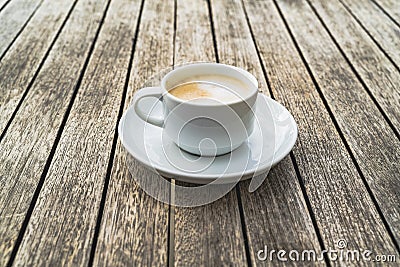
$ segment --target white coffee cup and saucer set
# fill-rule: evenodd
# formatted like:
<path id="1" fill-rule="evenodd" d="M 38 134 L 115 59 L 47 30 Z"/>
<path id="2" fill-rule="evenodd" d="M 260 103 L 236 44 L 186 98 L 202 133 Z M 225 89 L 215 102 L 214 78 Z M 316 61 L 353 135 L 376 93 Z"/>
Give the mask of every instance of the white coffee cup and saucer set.
<path id="1" fill-rule="evenodd" d="M 289 154 L 297 138 L 297 126 L 293 117 L 285 107 L 272 99 L 258 92 L 258 83 L 256 78 L 248 72 L 239 68 L 219 63 L 192 63 L 174 69 L 162 78 L 160 87 L 149 87 L 138 90 L 135 94 L 131 106 L 124 114 L 119 123 L 118 131 L 121 142 L 130 155 L 149 169 L 165 177 L 191 183 L 204 184 L 217 181 L 219 183 L 232 183 L 239 180 L 244 180 L 264 173 Z"/>

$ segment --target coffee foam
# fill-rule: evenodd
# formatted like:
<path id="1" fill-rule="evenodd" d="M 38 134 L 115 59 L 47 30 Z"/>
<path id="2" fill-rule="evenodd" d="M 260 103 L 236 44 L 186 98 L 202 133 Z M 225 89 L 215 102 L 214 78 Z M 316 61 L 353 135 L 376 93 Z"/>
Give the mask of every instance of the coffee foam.
<path id="1" fill-rule="evenodd" d="M 250 90 L 249 86 L 244 82 L 238 79 L 232 77 L 219 75 L 200 75 L 198 76 L 193 76 L 187 79 L 182 80 L 180 84 L 171 89 L 169 93 L 181 99 L 186 100 L 206 101 L 210 99 L 225 103 L 238 101 L 245 98 L 249 94 Z"/>

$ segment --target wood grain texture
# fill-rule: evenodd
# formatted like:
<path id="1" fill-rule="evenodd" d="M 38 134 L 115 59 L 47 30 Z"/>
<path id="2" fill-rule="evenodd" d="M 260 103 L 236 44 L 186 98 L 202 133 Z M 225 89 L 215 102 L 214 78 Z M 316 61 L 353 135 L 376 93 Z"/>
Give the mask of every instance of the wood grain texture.
<path id="1" fill-rule="evenodd" d="M 259 250 L 265 250 L 266 245 L 269 251 L 283 249 L 287 251 L 294 250 L 300 251 L 307 250 L 314 250 L 318 254 L 322 251 L 306 204 L 290 157 L 287 157 L 277 165 L 271 169 L 263 184 L 254 192 L 250 194 L 248 190 L 250 183 L 248 181 L 240 183 L 241 197 L 242 201 L 252 265 L 255 266 L 297 266 L 299 262 L 283 261 L 279 261 L 275 254 L 271 261 L 267 252 L 267 258 L 265 261 L 259 260 L 257 254 Z M 320 262 L 313 262 L 313 266 L 325 266 L 323 258 Z M 261 258 L 266 254 L 260 254 Z"/>
<path id="2" fill-rule="evenodd" d="M 174 224 L 175 228 L 175 248 L 174 252 L 175 256 L 174 266 L 242 266 L 246 265 L 246 256 L 243 236 L 237 198 L 235 188 L 228 194 L 214 202 L 203 206 L 190 208 L 175 207 L 175 220 Z M 184 186 L 190 186 L 178 182 L 177 185 Z"/>
<path id="3" fill-rule="evenodd" d="M 152 188 L 158 188 L 162 189 L 159 176 L 149 171 L 127 154 L 120 141 L 118 140 L 101 224 L 94 262 L 95 266 L 109 265 L 114 266 L 166 266 L 168 256 L 168 235 L 169 209 L 168 205 L 159 202 L 148 195 L 143 191 L 137 181 L 152 184 Z M 166 70 L 171 69 L 173 62 L 174 8 L 174 1 L 162 1 L 146 0 L 144 4 L 138 37 L 137 38 L 127 96 L 124 106 L 124 111 L 128 108 L 131 102 L 134 92 L 142 87 L 150 79 L 150 85 L 160 84 L 156 81 Z"/>
<path id="4" fill-rule="evenodd" d="M 286 262 L 272 261 L 259 261 L 256 253 L 266 245 L 271 249 L 283 248 L 288 249 L 313 249 L 317 252 L 321 251 L 316 234 L 311 221 L 292 162 L 288 158 L 273 169 L 259 189 L 251 194 L 248 190 L 249 182 L 242 182 L 239 186 L 242 203 L 249 250 L 251 265 L 269 265 L 274 266 L 287 264 Z M 219 56 L 222 62 L 228 62 L 249 70 L 257 77 L 264 92 L 269 95 L 264 75 L 262 71 L 256 48 L 251 35 L 241 1 L 235 0 L 213 2 L 212 6 L 215 29 L 216 40 L 218 47 Z"/>
<path id="5" fill-rule="evenodd" d="M 3 131 L 11 117 L 23 95 L 32 81 L 39 68 L 40 64 L 56 35 L 58 30 L 61 26 L 71 8 L 74 1 L 56 0 L 58 1 L 45 0 L 42 5 L 33 17 L 10 49 L 0 63 L 0 133 Z"/>
<path id="6" fill-rule="evenodd" d="M 280 265 L 279 261 L 258 261 L 256 252 L 266 246 L 270 249 L 321 250 L 317 234 L 324 249 L 337 247 L 337 240 L 347 240 L 347 249 L 371 250 L 374 254 L 399 254 L 387 229 L 399 240 L 399 196 L 400 143 L 371 98 L 375 98 L 398 132 L 399 126 L 398 61 L 399 29 L 375 4 L 344 0 L 345 6 L 311 0 L 226 1 L 210 0 L 216 45 L 214 49 L 207 1 L 201 0 L 190 1 L 178 0 L 79 0 L 61 32 L 61 26 L 74 6 L 74 1 L 45 0 L 0 62 L 0 132 L 4 129 L 20 100 L 24 99 L 0 144 L 0 266 L 6 265 L 24 221 L 28 224 L 14 262 L 17 266 L 34 265 L 87 265 L 94 259 L 94 266 L 237 265 Z M 162 188 L 158 175 L 149 171 L 127 154 L 119 140 L 115 143 L 115 128 L 126 89 L 125 110 L 129 107 L 134 92 L 145 85 L 159 85 L 159 79 L 174 66 L 191 61 L 214 61 L 217 55 L 221 62 L 238 66 L 250 71 L 259 79 L 261 89 L 268 95 L 267 81 L 275 98 L 290 110 L 299 126 L 299 137 L 292 154 L 273 169 L 262 186 L 254 193 L 248 193 L 249 181 L 240 183 L 236 189 L 217 202 L 198 208 L 176 208 L 156 201 L 141 189 L 150 185 L 166 197 L 177 198 L 173 188 Z M 306 1 L 311 2 L 370 91 L 366 91 Z M 280 11 L 294 34 L 296 45 L 286 28 Z M 383 5 L 396 6 L 398 2 L 375 0 Z M 397 70 L 391 64 L 379 47 L 397 64 Z M 347 265 L 352 263 L 332 260 L 331 265 Z M 12 0 L 0 13 L 0 19 L 8 7 L 18 0 Z M 32 199 L 37 188 L 41 190 L 38 198 Z M 359 24 L 366 28 L 378 47 Z M 252 32 L 249 27 L 243 8 L 247 13 Z M 33 202 L 33 213 L 26 213 Z M 381 214 L 389 225 L 382 223 Z M 350 9 L 357 21 L 349 15 Z M 367 261 L 356 265 L 369 265 Z"/>
<path id="7" fill-rule="evenodd" d="M 396 0 L 373 0 L 374 2 L 384 9 L 384 11 L 388 13 L 399 25 L 400 23 L 400 2 Z"/>
<path id="8" fill-rule="evenodd" d="M 287 1 L 279 1 L 279 5 L 308 64 L 344 137 L 358 164 L 364 177 L 375 197 L 389 225 L 397 240 L 400 238 L 400 193 L 400 178 L 398 174 L 400 170 L 400 142 L 362 86 L 322 26 L 316 22 L 317 18 L 305 1 L 299 1 L 294 4 Z M 383 249 L 390 250 L 393 246 L 389 239 L 378 243 Z M 380 240 L 380 236 L 375 236 L 376 244 Z"/>
<path id="9" fill-rule="evenodd" d="M 177 0 L 176 15 L 176 22 L 175 45 L 174 55 L 175 61 L 174 63 L 176 67 L 181 64 L 199 61 L 214 62 L 216 61 L 215 53 L 211 30 L 210 15 L 208 11 L 208 5 L 206 0 L 199 0 L 191 1 Z"/>
<path id="10" fill-rule="evenodd" d="M 242 21 L 234 18 L 241 12 L 239 7 L 231 0 L 227 2 L 211 0 L 217 48 L 220 63 L 232 65 L 242 68 L 253 74 L 256 77 L 263 77 L 263 73 L 260 64 L 257 64 L 258 60 L 257 54 L 254 51 L 254 45 L 248 35 L 243 29 L 246 29 L 246 21 L 242 19 Z M 259 79 L 259 86 L 261 91 L 267 91 L 267 87 L 264 79 Z"/>
<path id="11" fill-rule="evenodd" d="M 84 0 L 79 2 L 41 70 L 38 76 L 0 145 L 0 191 L 0 201 L 1 205 L 0 212 L 0 250 L 2 254 L 0 265 L 4 265 L 8 259 L 15 242 L 37 186 L 42 174 L 63 118 L 87 56 L 99 25 L 99 21 L 102 16 L 106 6 L 106 2 Z M 48 222 L 56 218 L 57 212 L 47 213 Z M 51 255 L 47 255 L 40 260 L 45 260 Z"/>
<path id="12" fill-rule="evenodd" d="M 170 225 L 174 230 L 171 236 L 174 240 L 174 253 L 170 256 L 175 258 L 173 264 L 176 266 L 222 266 L 233 265 L 242 266 L 246 264 L 246 258 L 243 233 L 241 229 L 241 224 L 238 203 L 235 190 L 233 190 L 220 199 L 214 202 L 204 206 L 190 208 L 174 207 L 174 223 Z M 215 61 L 214 47 L 212 37 L 210 20 L 207 1 L 201 0 L 190 1 L 182 0 L 177 0 L 177 6 L 175 52 L 175 64 L 186 63 L 196 61 Z M 180 194 L 174 194 L 175 200 L 179 203 Z M 177 182 L 177 186 L 187 186 L 187 185 Z"/>
<path id="13" fill-rule="evenodd" d="M 396 64 L 399 69 L 400 65 L 400 28 L 384 14 L 382 10 L 369 0 L 340 0 L 351 12 L 364 27 L 368 32 L 374 39 L 384 50 Z"/>
<path id="14" fill-rule="evenodd" d="M 98 213 L 112 147 L 119 109 L 126 79 L 132 46 L 132 37 L 135 31 L 140 8 L 140 1 L 113 1 L 109 8 L 80 87 L 66 123 L 36 205 L 31 217 L 28 227 L 15 261 L 15 265 L 41 265 L 45 264 L 56 265 L 88 265 Z"/>
<path id="15" fill-rule="evenodd" d="M 260 55 L 268 76 L 274 96 L 290 110 L 298 124 L 299 133 L 298 139 L 293 151 L 296 162 L 325 248 L 335 248 L 339 239 L 346 239 L 349 249 L 357 248 L 362 249 L 368 248 L 377 253 L 396 251 L 390 239 L 375 207 L 334 125 L 293 43 L 277 10 L 272 1 L 245 1 L 245 5 Z M 290 1 L 283 4 L 302 13 L 299 2 Z"/>
<path id="16" fill-rule="evenodd" d="M 400 74 L 393 65 L 373 42 L 362 28 L 345 8 L 337 1 L 332 1 L 324 2 L 311 0 L 311 3 L 320 16 L 354 68 L 360 76 L 391 122 L 395 126 L 397 134 L 400 134 Z"/>
<path id="17" fill-rule="evenodd" d="M 16 36 L 17 36 L 20 31 L 43 1 L 41 0 L 25 1 L 27 0 L 15 0 L 10 3 L 4 8 L 0 14 L 0 59 L 3 54 Z M 0 3 L 0 8 L 1 8 L 4 3 Z"/>

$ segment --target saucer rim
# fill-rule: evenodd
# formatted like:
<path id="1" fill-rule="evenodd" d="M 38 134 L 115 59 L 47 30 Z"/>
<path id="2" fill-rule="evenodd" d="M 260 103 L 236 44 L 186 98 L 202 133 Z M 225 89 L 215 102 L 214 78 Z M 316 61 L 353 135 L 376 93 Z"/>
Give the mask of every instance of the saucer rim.
<path id="1" fill-rule="evenodd" d="M 261 167 L 259 163 L 257 167 L 241 172 L 229 173 L 225 173 L 218 176 L 214 174 L 201 174 L 197 173 L 192 175 L 190 173 L 178 172 L 171 172 L 171 170 L 161 167 L 156 167 L 151 164 L 151 160 L 145 157 L 138 156 L 140 155 L 134 152 L 127 144 L 122 135 L 122 122 L 126 120 L 127 115 L 133 108 L 132 104 L 124 113 L 119 122 L 118 127 L 118 134 L 122 144 L 129 154 L 151 171 L 167 178 L 199 184 L 203 184 L 216 180 L 220 183 L 228 183 L 241 180 L 245 180 L 260 174 L 273 167 L 289 154 L 297 140 L 298 134 L 298 127 L 291 113 L 283 105 L 271 98 L 262 94 L 258 94 L 266 99 L 266 101 L 272 101 L 274 104 L 279 106 L 288 112 L 293 133 L 291 139 L 290 139 L 286 148 L 278 157 L 274 157 L 272 161 L 269 161 Z M 241 179 L 234 179 L 238 177 Z M 228 181 L 233 179 L 235 181 Z M 256 115 L 257 117 L 257 110 Z"/>

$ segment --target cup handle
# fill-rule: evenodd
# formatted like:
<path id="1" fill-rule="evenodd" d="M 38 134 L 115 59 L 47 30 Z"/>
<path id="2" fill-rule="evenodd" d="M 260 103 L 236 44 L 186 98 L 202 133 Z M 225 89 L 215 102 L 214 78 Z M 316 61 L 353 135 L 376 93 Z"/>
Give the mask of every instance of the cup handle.
<path id="1" fill-rule="evenodd" d="M 143 88 L 138 91 L 135 93 L 133 103 L 136 114 L 143 120 L 149 123 L 159 127 L 163 127 L 164 119 L 164 118 L 161 119 L 146 113 L 140 108 L 138 104 L 141 99 L 148 97 L 156 97 L 162 104 L 162 91 L 160 87 L 146 87 L 148 88 Z"/>

